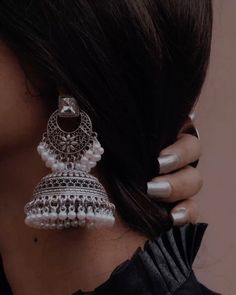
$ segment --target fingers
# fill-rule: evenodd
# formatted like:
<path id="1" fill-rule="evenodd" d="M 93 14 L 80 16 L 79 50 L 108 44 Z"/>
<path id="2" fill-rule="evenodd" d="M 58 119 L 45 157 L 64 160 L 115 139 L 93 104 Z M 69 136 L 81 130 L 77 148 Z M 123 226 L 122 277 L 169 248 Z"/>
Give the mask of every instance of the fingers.
<path id="1" fill-rule="evenodd" d="M 189 199 L 187 200 L 183 200 L 185 201 L 179 203 L 171 212 L 174 222 L 174 226 L 175 225 L 179 226 L 187 223 L 196 223 L 198 219 L 199 215 L 199 210 L 197 205 L 193 199 Z"/>
<path id="2" fill-rule="evenodd" d="M 188 165 L 193 162 L 197 161 L 199 158 L 201 153 L 200 140 L 196 137 L 192 135 L 186 134 L 181 134 L 178 138 L 177 142 L 172 145 L 169 146 L 163 150 L 162 150 L 158 159 L 160 166 L 160 174 L 165 174 L 171 172 L 171 171 L 175 171 Z"/>
<path id="3" fill-rule="evenodd" d="M 153 197 L 157 198 L 164 202 L 170 203 L 189 198 L 193 196 L 198 193 L 201 188 L 203 183 L 202 178 L 198 170 L 190 166 L 186 166 L 186 167 L 175 173 L 167 175 L 160 176 L 156 178 L 152 179 L 152 181 L 148 183 L 148 194 Z"/>

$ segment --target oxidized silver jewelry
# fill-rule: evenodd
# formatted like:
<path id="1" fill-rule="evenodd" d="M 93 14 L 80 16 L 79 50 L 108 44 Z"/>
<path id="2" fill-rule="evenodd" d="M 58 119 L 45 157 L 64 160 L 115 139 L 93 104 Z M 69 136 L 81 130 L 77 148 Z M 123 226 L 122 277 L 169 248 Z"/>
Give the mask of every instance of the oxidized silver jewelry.
<path id="1" fill-rule="evenodd" d="M 69 96 L 59 96 L 59 110 L 55 111 L 49 119 L 46 132 L 37 148 L 38 152 L 48 168 L 52 169 L 53 173 L 44 177 L 36 187 L 33 194 L 32 200 L 26 204 L 24 210 L 26 214 L 25 222 L 28 226 L 45 229 L 60 229 L 87 225 L 88 227 L 113 226 L 115 218 L 114 217 L 115 205 L 109 202 L 108 197 L 104 188 L 97 178 L 89 174 L 90 170 L 95 167 L 104 151 L 97 138 L 97 134 L 93 132 L 91 120 L 87 114 L 79 109 L 75 99 Z M 80 121 L 79 125 L 76 130 L 69 132 L 62 130 L 58 122 L 58 117 L 77 117 Z"/>

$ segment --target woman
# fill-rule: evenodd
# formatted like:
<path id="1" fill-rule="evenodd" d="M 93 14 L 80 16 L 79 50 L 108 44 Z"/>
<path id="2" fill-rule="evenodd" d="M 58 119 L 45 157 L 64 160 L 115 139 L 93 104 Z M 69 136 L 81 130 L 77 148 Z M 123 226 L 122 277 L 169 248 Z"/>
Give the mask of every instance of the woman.
<path id="1" fill-rule="evenodd" d="M 0 244 L 4 270 L 12 290 L 13 294 L 71 294 L 79 290 L 96 290 L 90 294 L 215 294 L 197 282 L 191 267 L 205 229 L 205 224 L 188 225 L 179 229 L 172 227 L 173 219 L 170 213 L 171 206 L 165 205 L 162 198 L 172 196 L 172 201 L 177 201 L 193 192 L 196 188 L 191 185 L 188 191 L 181 183 L 181 177 L 188 181 L 194 176 L 195 170 L 188 167 L 181 172 L 176 190 L 174 175 L 162 176 L 157 180 L 152 178 L 160 172 L 168 172 L 163 166 L 163 156 L 160 160 L 160 168 L 156 159 L 162 150 L 174 141 L 192 109 L 199 94 L 206 74 L 210 51 L 212 18 L 211 1 L 143 1 L 92 1 L 76 0 L 68 2 L 62 1 L 8 1 L 1 1 L 0 8 L 2 72 L 1 83 L 3 106 L 1 113 L 1 144 L 2 156 L 1 231 Z M 28 204 L 31 193 L 40 178 L 48 173 L 40 161 L 35 151 L 49 117 L 57 107 L 59 93 L 69 93 L 69 97 L 61 97 L 58 114 L 65 118 L 67 111 L 83 116 L 89 115 L 105 152 L 101 162 L 91 172 L 102 184 L 108 193 L 109 222 L 113 220 L 113 212 L 116 219 L 114 227 L 91 230 L 82 227 L 57 231 L 41 230 L 25 227 L 22 209 L 26 203 L 27 225 L 57 226 L 71 224 L 68 211 L 46 212 L 42 206 L 42 214 L 33 212 L 35 203 Z M 67 138 L 61 137 L 61 148 L 68 159 L 60 158 L 65 169 L 77 168 L 70 156 L 78 143 L 73 138 L 67 146 Z M 58 141 L 49 128 L 43 138 L 39 152 L 49 144 L 48 139 L 52 135 L 52 141 Z M 82 225 L 78 206 L 71 216 L 75 226 Z M 61 177 L 56 163 L 46 157 L 48 167 L 52 167 L 57 177 Z M 44 223 L 43 214 L 54 214 L 56 223 Z M 88 178 L 86 167 L 81 165 L 75 175 L 78 179 L 82 173 Z M 177 163 L 174 156 L 175 171 L 191 162 L 187 157 L 185 163 Z M 86 206 L 84 222 L 91 222 L 91 213 Z M 155 239 L 147 243 L 143 251 L 139 250 L 134 254 L 136 249 L 144 244 L 149 239 Z M 98 143 L 95 133 L 91 132 L 92 142 Z M 171 154 L 171 146 L 161 154 Z M 174 217 L 183 218 L 183 213 L 175 213 Z M 192 160 L 198 159 L 195 152 Z"/>

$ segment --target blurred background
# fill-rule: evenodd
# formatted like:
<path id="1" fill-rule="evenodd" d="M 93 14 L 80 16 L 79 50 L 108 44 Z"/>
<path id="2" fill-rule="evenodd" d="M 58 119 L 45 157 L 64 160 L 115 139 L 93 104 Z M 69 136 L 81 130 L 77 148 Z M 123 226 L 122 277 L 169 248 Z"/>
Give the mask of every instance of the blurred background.
<path id="1" fill-rule="evenodd" d="M 199 168 L 205 181 L 204 186 L 202 190 L 197 197 L 201 212 L 201 216 L 200 220 L 209 223 L 202 247 L 195 264 L 195 270 L 199 279 L 210 288 L 222 293 L 224 295 L 236 295 L 236 232 L 235 228 L 236 220 L 236 113 L 236 0 L 230 0 L 225 1 L 219 0 L 214 0 L 214 27 L 211 62 L 206 83 L 196 110 L 196 125 L 199 129 L 203 148 L 203 154 L 199 164 Z"/>

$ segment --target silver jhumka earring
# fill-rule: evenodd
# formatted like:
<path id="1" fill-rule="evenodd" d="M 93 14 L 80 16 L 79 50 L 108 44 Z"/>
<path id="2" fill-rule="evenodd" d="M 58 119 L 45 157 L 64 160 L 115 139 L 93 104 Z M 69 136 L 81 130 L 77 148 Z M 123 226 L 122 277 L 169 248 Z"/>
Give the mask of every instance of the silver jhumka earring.
<path id="1" fill-rule="evenodd" d="M 98 179 L 89 173 L 92 168 L 94 168 L 104 152 L 97 138 L 97 134 L 92 129 L 92 124 L 88 115 L 78 107 L 77 102 L 73 97 L 66 95 L 61 95 L 59 98 L 59 109 L 54 112 L 49 119 L 46 133 L 44 133 L 41 141 L 37 148 L 39 154 L 48 168 L 51 168 L 52 173 L 44 177 L 34 189 L 32 200 L 26 204 L 24 210 L 26 215 L 25 222 L 27 226 L 43 229 L 61 229 L 73 227 L 84 226 L 92 227 L 113 226 L 115 218 L 114 219 L 115 206 L 108 199 L 106 191 Z M 59 117 L 66 118 L 78 118 L 79 123 L 76 130 L 69 132 L 62 129 L 58 122 Z"/>

